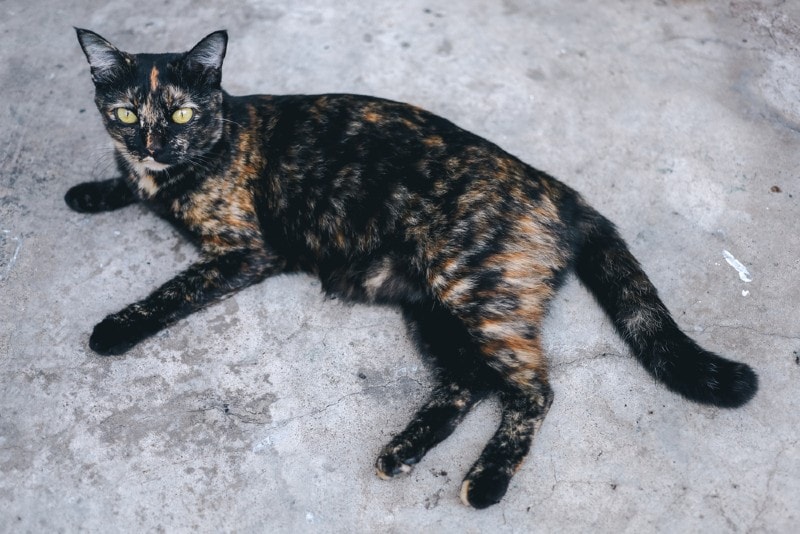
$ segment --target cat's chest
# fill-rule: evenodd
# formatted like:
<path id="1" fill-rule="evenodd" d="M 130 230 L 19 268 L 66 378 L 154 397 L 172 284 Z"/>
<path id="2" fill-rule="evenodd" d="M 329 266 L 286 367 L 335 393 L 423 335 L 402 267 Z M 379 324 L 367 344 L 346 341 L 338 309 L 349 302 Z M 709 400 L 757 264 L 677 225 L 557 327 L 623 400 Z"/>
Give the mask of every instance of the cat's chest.
<path id="1" fill-rule="evenodd" d="M 221 180 L 209 180 L 197 189 L 171 201 L 169 207 L 171 214 L 191 232 L 199 237 L 204 248 L 219 249 L 260 246 L 263 240 L 255 208 L 255 204 L 252 192 L 249 188 Z"/>

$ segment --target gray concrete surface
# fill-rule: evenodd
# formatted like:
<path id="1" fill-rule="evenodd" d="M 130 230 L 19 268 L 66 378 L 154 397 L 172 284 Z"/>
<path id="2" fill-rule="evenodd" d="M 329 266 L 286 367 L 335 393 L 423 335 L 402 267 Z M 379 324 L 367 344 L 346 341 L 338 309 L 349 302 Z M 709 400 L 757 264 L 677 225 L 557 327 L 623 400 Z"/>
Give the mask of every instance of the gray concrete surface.
<path id="1" fill-rule="evenodd" d="M 800 510 L 800 409 L 800 237 L 800 4 L 776 1 L 464 1 L 344 2 L 274 0 L 269 2 L 5 0 L 0 8 L 0 532 L 227 531 L 254 532 L 796 532 Z M 99 319 L 146 293 L 191 261 L 196 253 L 165 223 L 138 207 L 92 216 L 69 212 L 61 198 L 70 184 L 111 174 L 110 144 L 93 106 L 91 81 L 71 25 L 89 27 L 130 51 L 182 50 L 221 26 L 231 31 L 223 82 L 231 93 L 354 92 L 379 95 L 420 104 L 484 136 L 571 184 L 616 221 L 682 326 L 705 346 L 756 367 L 762 391 L 746 409 L 726 411 L 691 404 L 657 386 L 634 362 L 584 289 L 573 278 L 555 304 L 546 329 L 556 400 L 531 452 L 501 505 L 479 512 L 462 507 L 457 497 L 460 480 L 498 423 L 494 401 L 484 403 L 407 478 L 386 482 L 373 475 L 373 460 L 384 442 L 403 426 L 429 390 L 428 372 L 414 353 L 395 310 L 327 302 L 313 279 L 300 276 L 271 279 L 176 325 L 122 357 L 100 358 L 87 349 L 88 332 Z M 725 249 L 744 264 L 753 278 L 746 284 L 722 256 Z"/>

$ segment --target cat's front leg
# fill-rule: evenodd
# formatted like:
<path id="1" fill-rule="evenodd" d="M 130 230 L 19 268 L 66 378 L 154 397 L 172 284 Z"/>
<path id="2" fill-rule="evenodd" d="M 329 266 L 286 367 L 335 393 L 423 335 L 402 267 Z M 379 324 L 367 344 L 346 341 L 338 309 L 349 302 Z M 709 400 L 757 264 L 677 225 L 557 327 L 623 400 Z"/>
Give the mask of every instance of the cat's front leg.
<path id="1" fill-rule="evenodd" d="M 270 275 L 283 270 L 283 261 L 265 251 L 234 250 L 197 262 L 142 300 L 129 306 L 117 313 L 108 316 L 95 327 L 89 341 L 90 349 L 102 355 L 122 354 L 140 341 L 154 334 L 179 319 L 225 295 L 257 282 Z"/>
<path id="2" fill-rule="evenodd" d="M 67 205 L 75 211 L 87 213 L 94 213 L 114 210 L 132 204 L 137 200 L 133 192 L 123 178 L 114 178 L 95 182 L 84 182 L 70 188 L 65 195 L 64 199 Z"/>

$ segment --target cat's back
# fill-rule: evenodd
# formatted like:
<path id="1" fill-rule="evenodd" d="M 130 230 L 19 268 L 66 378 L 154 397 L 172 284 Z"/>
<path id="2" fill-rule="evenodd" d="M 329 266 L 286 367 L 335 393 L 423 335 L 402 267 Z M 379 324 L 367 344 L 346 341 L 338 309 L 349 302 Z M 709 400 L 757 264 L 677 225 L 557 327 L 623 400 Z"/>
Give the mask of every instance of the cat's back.
<path id="1" fill-rule="evenodd" d="M 302 185 L 321 187 L 324 192 L 333 193 L 342 189 L 360 193 L 367 200 L 379 200 L 376 196 L 401 189 L 432 197 L 462 196 L 466 189 L 487 188 L 497 191 L 507 188 L 513 190 L 543 183 L 551 190 L 560 188 L 559 182 L 528 165 L 490 141 L 461 128 L 452 122 L 414 105 L 370 96 L 347 94 L 321 94 L 317 95 L 255 95 L 231 98 L 230 122 L 244 126 L 240 131 L 238 144 L 241 155 L 251 154 L 257 146 L 270 174 L 278 175 L 288 188 L 281 193 L 310 193 Z"/>
<path id="2" fill-rule="evenodd" d="M 257 165 L 264 180 L 263 206 L 288 239 L 314 243 L 334 243 L 351 255 L 353 250 L 371 250 L 381 245 L 389 234 L 417 241 L 448 233 L 464 225 L 489 227 L 499 220 L 517 218 L 546 204 L 550 209 L 538 212 L 546 218 L 559 211 L 552 203 L 562 203 L 571 190 L 488 141 L 420 107 L 385 99 L 349 94 L 261 96 L 231 97 L 229 120 L 239 132 L 235 146 L 239 167 L 247 171 Z"/>
<path id="3" fill-rule="evenodd" d="M 313 95 L 253 95 L 237 97 L 227 96 L 231 118 L 236 122 L 259 128 L 259 135 L 266 136 L 274 154 L 279 155 L 296 150 L 325 150 L 328 158 L 339 159 L 357 155 L 340 150 L 344 147 L 357 151 L 358 156 L 370 156 L 369 151 L 381 149 L 381 155 L 390 158 L 402 155 L 407 158 L 419 159 L 457 153 L 468 147 L 482 148 L 488 153 L 503 152 L 498 146 L 460 127 L 450 121 L 415 105 L 371 96 L 332 93 Z"/>

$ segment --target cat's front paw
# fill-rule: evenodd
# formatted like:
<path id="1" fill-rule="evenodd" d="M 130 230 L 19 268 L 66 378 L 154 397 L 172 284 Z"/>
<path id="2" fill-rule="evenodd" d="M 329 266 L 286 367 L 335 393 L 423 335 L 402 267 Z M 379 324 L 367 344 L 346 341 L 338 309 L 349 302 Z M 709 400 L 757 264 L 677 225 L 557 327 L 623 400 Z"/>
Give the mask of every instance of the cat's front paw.
<path id="1" fill-rule="evenodd" d="M 106 209 L 97 183 L 91 182 L 87 182 L 76 185 L 70 188 L 65 195 L 64 199 L 67 205 L 75 211 L 85 213 L 92 213 L 102 211 Z"/>
<path id="2" fill-rule="evenodd" d="M 86 213 L 94 213 L 113 210 L 126 206 L 136 201 L 135 196 L 122 178 L 113 178 L 107 180 L 81 183 L 69 189 L 65 195 L 64 200 L 69 207 L 76 211 Z"/>
<path id="3" fill-rule="evenodd" d="M 148 323 L 125 317 L 119 313 L 107 317 L 95 326 L 89 340 L 89 345 L 92 350 L 101 355 L 117 355 L 122 354 L 155 331 Z"/>

